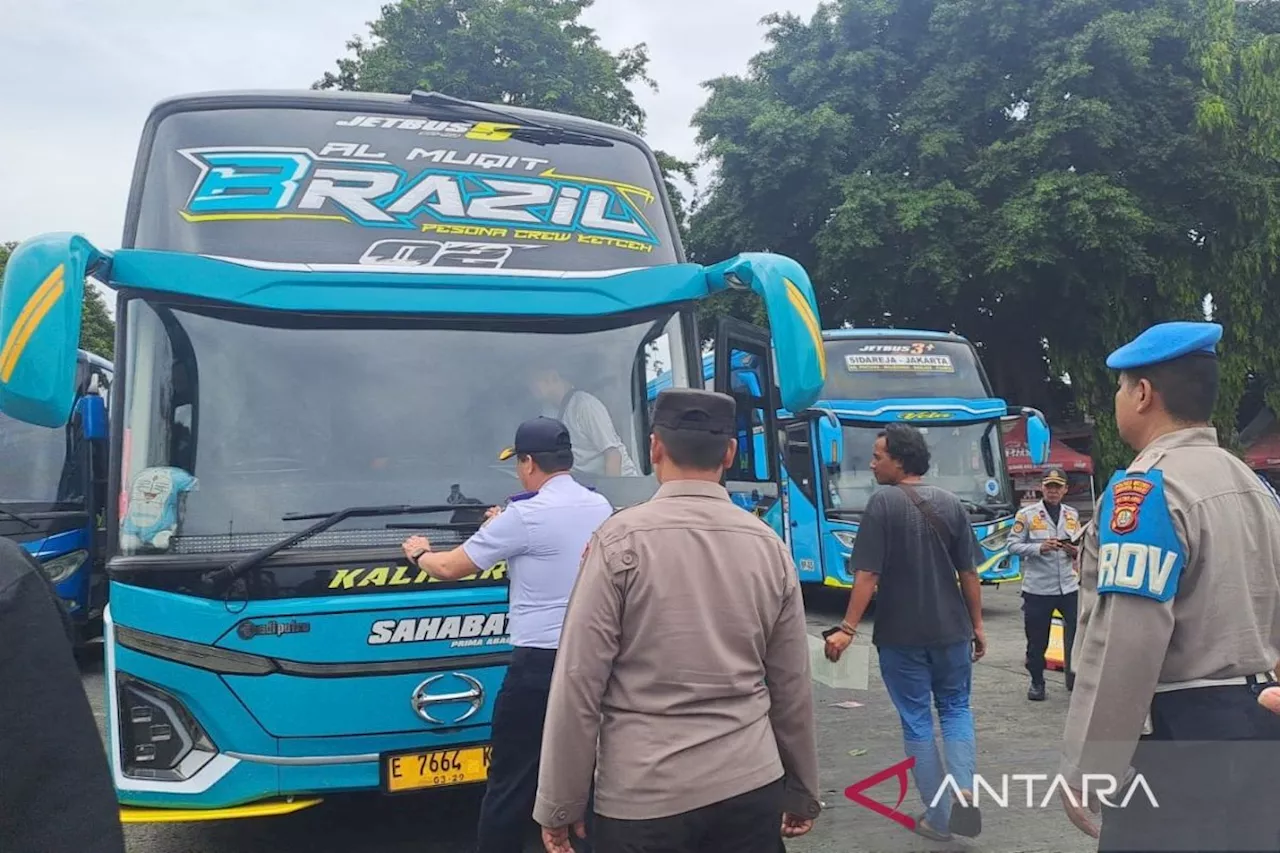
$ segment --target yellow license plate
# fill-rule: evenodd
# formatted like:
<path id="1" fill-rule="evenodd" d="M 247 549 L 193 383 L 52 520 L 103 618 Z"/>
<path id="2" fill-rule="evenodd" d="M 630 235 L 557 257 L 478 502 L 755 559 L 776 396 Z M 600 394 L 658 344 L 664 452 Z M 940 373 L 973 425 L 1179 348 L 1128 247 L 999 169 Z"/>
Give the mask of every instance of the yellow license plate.
<path id="1" fill-rule="evenodd" d="M 384 785 L 387 791 L 393 793 L 486 781 L 491 757 L 491 746 L 475 746 L 465 748 L 401 753 L 384 757 L 383 764 Z"/>

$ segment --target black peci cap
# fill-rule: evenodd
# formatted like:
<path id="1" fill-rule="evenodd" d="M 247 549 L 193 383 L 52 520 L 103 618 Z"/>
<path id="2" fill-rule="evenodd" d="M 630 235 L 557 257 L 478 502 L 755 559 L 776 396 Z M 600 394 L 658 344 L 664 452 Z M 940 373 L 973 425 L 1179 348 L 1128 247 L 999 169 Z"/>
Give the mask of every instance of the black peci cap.
<path id="1" fill-rule="evenodd" d="M 677 431 L 695 431 L 730 437 L 736 434 L 736 404 L 732 397 L 716 392 L 694 389 L 669 389 L 661 392 L 656 399 L 653 417 L 655 426 Z"/>
<path id="2" fill-rule="evenodd" d="M 568 451 L 572 449 L 570 435 L 565 425 L 559 420 L 547 417 L 538 417 L 524 422 L 517 428 L 514 444 L 500 452 L 499 459 L 505 461 L 518 454 L 529 454 Z"/>

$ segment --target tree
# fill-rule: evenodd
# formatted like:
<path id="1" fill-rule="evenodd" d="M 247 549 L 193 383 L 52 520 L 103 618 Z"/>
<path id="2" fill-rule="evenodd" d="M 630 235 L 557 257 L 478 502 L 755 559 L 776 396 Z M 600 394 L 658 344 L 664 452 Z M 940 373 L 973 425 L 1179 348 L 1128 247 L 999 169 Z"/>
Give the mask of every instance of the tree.
<path id="1" fill-rule="evenodd" d="M 601 46 L 594 30 L 577 20 L 594 0 L 403 0 L 383 6 L 381 17 L 370 23 L 371 39 L 355 37 L 346 44 L 355 56 L 338 60 L 338 73 L 325 73 L 314 88 L 406 93 L 416 89 L 440 91 L 453 97 L 568 113 L 615 124 L 641 133 L 645 116 L 629 86 L 638 82 L 657 87 L 647 75 L 648 51 L 644 43 L 612 54 Z"/>
<path id="2" fill-rule="evenodd" d="M 94 285 L 87 283 L 84 293 L 81 331 L 79 347 L 111 360 L 114 356 L 115 325 L 108 311 L 104 298 Z M 10 255 L 19 244 L 12 242 L 0 243 L 0 288 L 3 288 L 3 274 Z"/>
<path id="3" fill-rule="evenodd" d="M 646 117 L 631 88 L 641 83 L 656 91 L 657 85 L 648 75 L 648 52 L 644 43 L 612 53 L 600 45 L 596 32 L 578 20 L 594 0 L 401 0 L 384 6 L 380 18 L 370 23 L 370 38 L 355 37 L 346 44 L 353 55 L 337 60 L 338 71 L 325 73 L 312 88 L 408 94 L 416 89 L 477 101 L 561 112 L 620 126 L 641 134 Z M 683 235 L 687 205 L 673 178 L 681 177 L 694 184 L 693 166 L 661 151 L 655 152 Z"/>
<path id="4" fill-rule="evenodd" d="M 691 220 L 691 252 L 705 258 L 742 244 L 792 255 L 813 271 L 825 327 L 853 323 L 954 329 L 978 342 L 998 392 L 1013 401 L 1052 409 L 1062 375 L 1069 374 L 1077 405 L 1101 423 L 1100 471 L 1126 460 L 1108 418 L 1114 378 L 1102 363 L 1106 353 L 1152 322 L 1200 318 L 1210 292 L 1216 317 L 1228 325 L 1219 424 L 1231 422 L 1251 366 L 1280 379 L 1280 353 L 1263 347 L 1280 337 L 1280 315 L 1261 308 L 1276 304 L 1275 269 L 1280 252 L 1278 171 L 1280 98 L 1275 42 L 1263 2 L 1244 13 L 1230 0 L 1074 0 L 840 0 L 824 3 L 807 23 L 792 14 L 768 17 L 768 48 L 753 59 L 745 76 L 713 79 L 708 100 L 695 117 L 700 142 L 718 170 L 706 200 Z"/>

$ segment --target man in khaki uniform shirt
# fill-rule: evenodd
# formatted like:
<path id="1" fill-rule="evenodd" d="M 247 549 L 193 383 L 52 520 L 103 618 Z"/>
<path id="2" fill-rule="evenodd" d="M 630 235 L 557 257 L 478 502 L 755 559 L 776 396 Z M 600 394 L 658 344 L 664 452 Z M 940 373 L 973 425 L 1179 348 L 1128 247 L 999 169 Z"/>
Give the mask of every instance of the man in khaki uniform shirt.
<path id="1" fill-rule="evenodd" d="M 1115 402 L 1119 435 L 1139 453 L 1128 469 L 1112 477 L 1084 538 L 1081 560 L 1081 612 L 1074 655 L 1078 673 L 1067 719 L 1061 772 L 1074 792 L 1062 798 L 1070 820 L 1084 832 L 1099 838 L 1091 813 L 1104 806 L 1099 850 L 1202 851 L 1280 850 L 1280 811 L 1276 807 L 1276 768 L 1280 754 L 1280 718 L 1261 707 L 1256 697 L 1275 679 L 1272 671 L 1280 657 L 1280 503 L 1246 465 L 1219 446 L 1210 420 L 1218 389 L 1217 343 L 1222 327 L 1206 323 L 1169 323 L 1153 327 L 1109 357 L 1107 365 L 1122 372 Z"/>
<path id="2" fill-rule="evenodd" d="M 764 522 L 733 504 L 720 480 L 736 453 L 734 399 L 707 391 L 671 390 L 660 393 L 655 404 L 651 454 L 661 487 L 651 502 L 616 513 L 593 535 L 567 609 L 544 729 L 536 817 L 549 853 L 569 850 L 570 827 L 580 835 L 595 767 L 593 850 L 597 853 L 628 853 L 641 850 L 776 853 L 784 836 L 804 835 L 819 813 L 815 723 L 804 612 L 796 573 L 786 546 Z"/>

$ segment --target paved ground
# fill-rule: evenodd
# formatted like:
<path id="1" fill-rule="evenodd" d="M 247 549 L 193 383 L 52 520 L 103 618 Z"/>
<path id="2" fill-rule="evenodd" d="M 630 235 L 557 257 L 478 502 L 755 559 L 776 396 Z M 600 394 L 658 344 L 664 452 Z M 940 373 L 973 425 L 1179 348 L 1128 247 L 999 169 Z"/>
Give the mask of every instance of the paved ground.
<path id="1" fill-rule="evenodd" d="M 1026 783 L 1011 782 L 1007 808 L 984 807 L 984 831 L 979 839 L 949 846 L 931 844 L 844 797 L 844 788 L 903 760 L 899 722 L 880 682 L 873 660 L 869 691 L 837 690 L 815 683 L 826 810 L 811 835 L 788 843 L 791 853 L 847 853 L 867 851 L 981 850 L 993 853 L 1071 853 L 1095 850 L 1094 843 L 1071 826 L 1055 800 L 1042 809 L 1048 783 L 1036 783 L 1028 809 Z M 478 797 L 473 791 L 449 794 L 409 798 L 350 797 L 334 799 L 294 816 L 244 821 L 128 826 L 128 853 L 410 853 L 466 853 L 477 813 Z M 1049 701 L 1031 704 L 1025 700 L 1027 677 L 1022 668 L 1023 641 L 1017 589 L 983 589 L 990 650 L 975 672 L 973 705 L 977 721 L 980 771 L 997 790 L 1001 774 L 1052 773 L 1068 697 L 1059 673 L 1049 673 Z M 845 600 L 820 594 L 809 601 L 810 624 L 815 635 L 838 619 Z M 85 664 L 85 686 L 100 716 L 103 694 L 101 664 Z M 867 793 L 890 807 L 897 801 L 896 782 L 888 780 Z M 919 809 L 918 797 L 910 790 L 901 810 Z M 862 702 L 860 707 L 838 707 L 836 702 Z"/>

